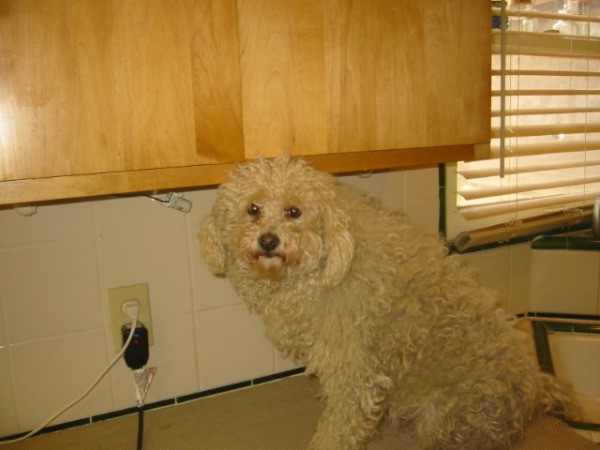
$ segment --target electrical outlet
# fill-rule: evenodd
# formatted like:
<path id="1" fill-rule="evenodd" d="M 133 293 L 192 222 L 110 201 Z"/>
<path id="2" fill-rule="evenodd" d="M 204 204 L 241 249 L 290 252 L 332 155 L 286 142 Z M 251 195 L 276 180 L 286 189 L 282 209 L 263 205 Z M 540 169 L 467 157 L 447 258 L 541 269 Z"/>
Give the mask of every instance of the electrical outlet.
<path id="1" fill-rule="evenodd" d="M 113 342 L 113 347 L 116 352 L 120 351 L 123 345 L 121 328 L 132 321 L 129 318 L 124 312 L 122 307 L 124 303 L 132 300 L 136 300 L 140 303 L 139 321 L 145 326 L 148 331 L 148 337 L 149 345 L 153 345 L 153 333 L 148 284 L 145 283 L 108 289 L 108 295 L 110 318 L 110 323 Z"/>

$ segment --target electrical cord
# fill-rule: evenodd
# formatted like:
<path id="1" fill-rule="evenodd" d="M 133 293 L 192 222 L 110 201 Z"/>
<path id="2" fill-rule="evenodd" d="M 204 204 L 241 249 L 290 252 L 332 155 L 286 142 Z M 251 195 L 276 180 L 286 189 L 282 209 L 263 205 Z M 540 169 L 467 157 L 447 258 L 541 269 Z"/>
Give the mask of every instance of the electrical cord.
<path id="1" fill-rule="evenodd" d="M 148 331 L 141 322 L 139 325 L 135 327 L 134 338 L 131 344 L 127 347 L 123 357 L 127 365 L 132 371 L 136 392 L 136 399 L 138 407 L 138 417 L 137 450 L 142 450 L 143 442 L 144 414 L 144 403 L 146 394 L 155 372 L 157 368 L 146 368 L 149 357 L 148 345 L 149 347 Z M 137 302 L 124 304 L 124 311 L 130 316 L 137 313 Z M 126 324 L 122 330 L 124 339 L 128 332 Z M 131 307 L 134 311 L 129 311 Z"/>
<path id="2" fill-rule="evenodd" d="M 114 365 L 122 358 L 134 335 L 138 321 L 138 316 L 136 311 L 135 317 L 131 317 L 131 330 L 126 341 L 120 351 L 104 370 L 100 374 L 83 394 L 54 413 L 38 426 L 23 436 L 13 439 L 4 441 L 0 441 L 0 446 L 3 445 L 15 443 L 25 440 L 25 439 L 34 435 L 69 409 L 85 398 L 98 384 Z"/>
<path id="3" fill-rule="evenodd" d="M 136 450 L 142 450 L 143 440 L 144 418 L 144 407 L 142 404 L 138 409 L 138 428 L 137 443 Z"/>
<path id="4" fill-rule="evenodd" d="M 132 368 L 132 372 L 136 391 L 136 399 L 138 407 L 138 425 L 137 450 L 141 450 L 142 446 L 144 423 L 145 398 L 151 383 L 156 373 L 156 367 L 146 367 L 147 359 L 147 340 L 143 332 L 146 331 L 142 325 L 142 330 L 138 329 L 141 333 L 135 335 L 134 342 L 138 341 L 132 345 L 138 351 L 135 358 L 131 353 L 128 358 L 127 351 L 124 357 L 129 366 L 133 366 L 138 368 Z"/>
<path id="5" fill-rule="evenodd" d="M 141 323 L 137 328 L 132 342 L 124 354 L 124 359 L 129 368 L 132 369 L 133 380 L 135 385 L 136 395 L 136 400 L 138 408 L 138 421 L 137 450 L 141 450 L 143 441 L 144 413 L 145 399 L 148 389 L 156 371 L 156 368 L 146 368 L 149 356 L 148 347 L 148 331 Z M 125 337 L 126 329 L 123 332 Z"/>

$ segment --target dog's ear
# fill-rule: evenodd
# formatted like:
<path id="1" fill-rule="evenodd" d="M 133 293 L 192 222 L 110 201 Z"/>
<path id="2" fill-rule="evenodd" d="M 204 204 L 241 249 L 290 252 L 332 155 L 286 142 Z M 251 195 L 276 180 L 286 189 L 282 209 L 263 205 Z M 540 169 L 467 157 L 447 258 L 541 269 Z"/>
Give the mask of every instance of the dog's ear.
<path id="1" fill-rule="evenodd" d="M 348 226 L 348 218 L 346 214 L 341 211 L 329 211 L 325 216 L 326 218 L 324 240 L 326 252 L 325 264 L 322 281 L 325 287 L 333 287 L 341 283 L 346 276 L 351 266 L 354 254 L 354 240 Z"/>
<path id="2" fill-rule="evenodd" d="M 202 225 L 201 230 L 198 236 L 200 244 L 202 255 L 209 269 L 216 275 L 221 276 L 225 276 L 225 252 L 218 233 L 216 224 L 213 216 L 208 216 Z"/>

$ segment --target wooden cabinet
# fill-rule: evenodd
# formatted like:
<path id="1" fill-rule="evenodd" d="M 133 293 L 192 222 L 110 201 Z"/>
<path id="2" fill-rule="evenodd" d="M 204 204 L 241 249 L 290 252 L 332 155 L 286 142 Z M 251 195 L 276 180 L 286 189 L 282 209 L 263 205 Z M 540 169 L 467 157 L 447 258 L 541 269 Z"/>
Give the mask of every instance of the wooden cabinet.
<path id="1" fill-rule="evenodd" d="M 1 0 L 0 9 L 0 205 L 118 193 L 189 187 L 220 183 L 234 163 L 261 155 L 272 156 L 284 151 L 308 157 L 330 172 L 416 165 L 471 157 L 474 145 L 489 141 L 489 5 L 477 0 L 372 0 L 368 1 L 330 0 L 59 0 L 51 2 L 32 0 Z"/>
<path id="2" fill-rule="evenodd" d="M 489 138 L 485 116 L 489 116 L 489 95 L 486 76 L 489 72 L 489 5 L 480 1 L 398 0 L 342 1 L 304 0 L 239 0 L 239 10 L 243 111 L 247 155 L 254 157 L 261 153 L 276 154 L 283 148 L 296 154 L 314 154 L 425 147 L 480 142 Z"/>
<path id="3" fill-rule="evenodd" d="M 139 0 L 28 1 L 15 0 L 0 2 L 0 62 L 2 70 L 0 115 L 4 130 L 0 144 L 0 179 L 11 180 L 186 166 L 243 159 L 239 73 L 234 2 L 217 11 L 210 9 L 204 2 Z"/>

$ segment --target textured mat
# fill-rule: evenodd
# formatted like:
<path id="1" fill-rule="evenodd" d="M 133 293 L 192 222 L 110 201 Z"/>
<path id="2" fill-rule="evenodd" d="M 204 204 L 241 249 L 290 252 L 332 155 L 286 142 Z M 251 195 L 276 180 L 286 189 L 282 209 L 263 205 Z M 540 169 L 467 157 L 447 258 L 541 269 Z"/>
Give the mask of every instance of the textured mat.
<path id="1" fill-rule="evenodd" d="M 144 450 L 198 449 L 205 450 L 299 450 L 304 448 L 308 442 L 321 410 L 320 404 L 315 398 L 318 388 L 317 382 L 300 375 L 255 387 L 154 410 L 145 413 Z M 56 449 L 67 450 L 134 449 L 136 444 L 137 416 L 132 415 L 35 437 L 17 444 L 0 446 L 1 450 L 16 449 L 40 450 Z M 551 417 L 544 417 L 532 425 L 518 450 L 599 450 L 600 446 L 594 444 L 575 433 L 563 423 Z M 384 427 L 378 438 L 369 444 L 368 450 L 400 449 L 419 450 L 406 435 Z"/>

